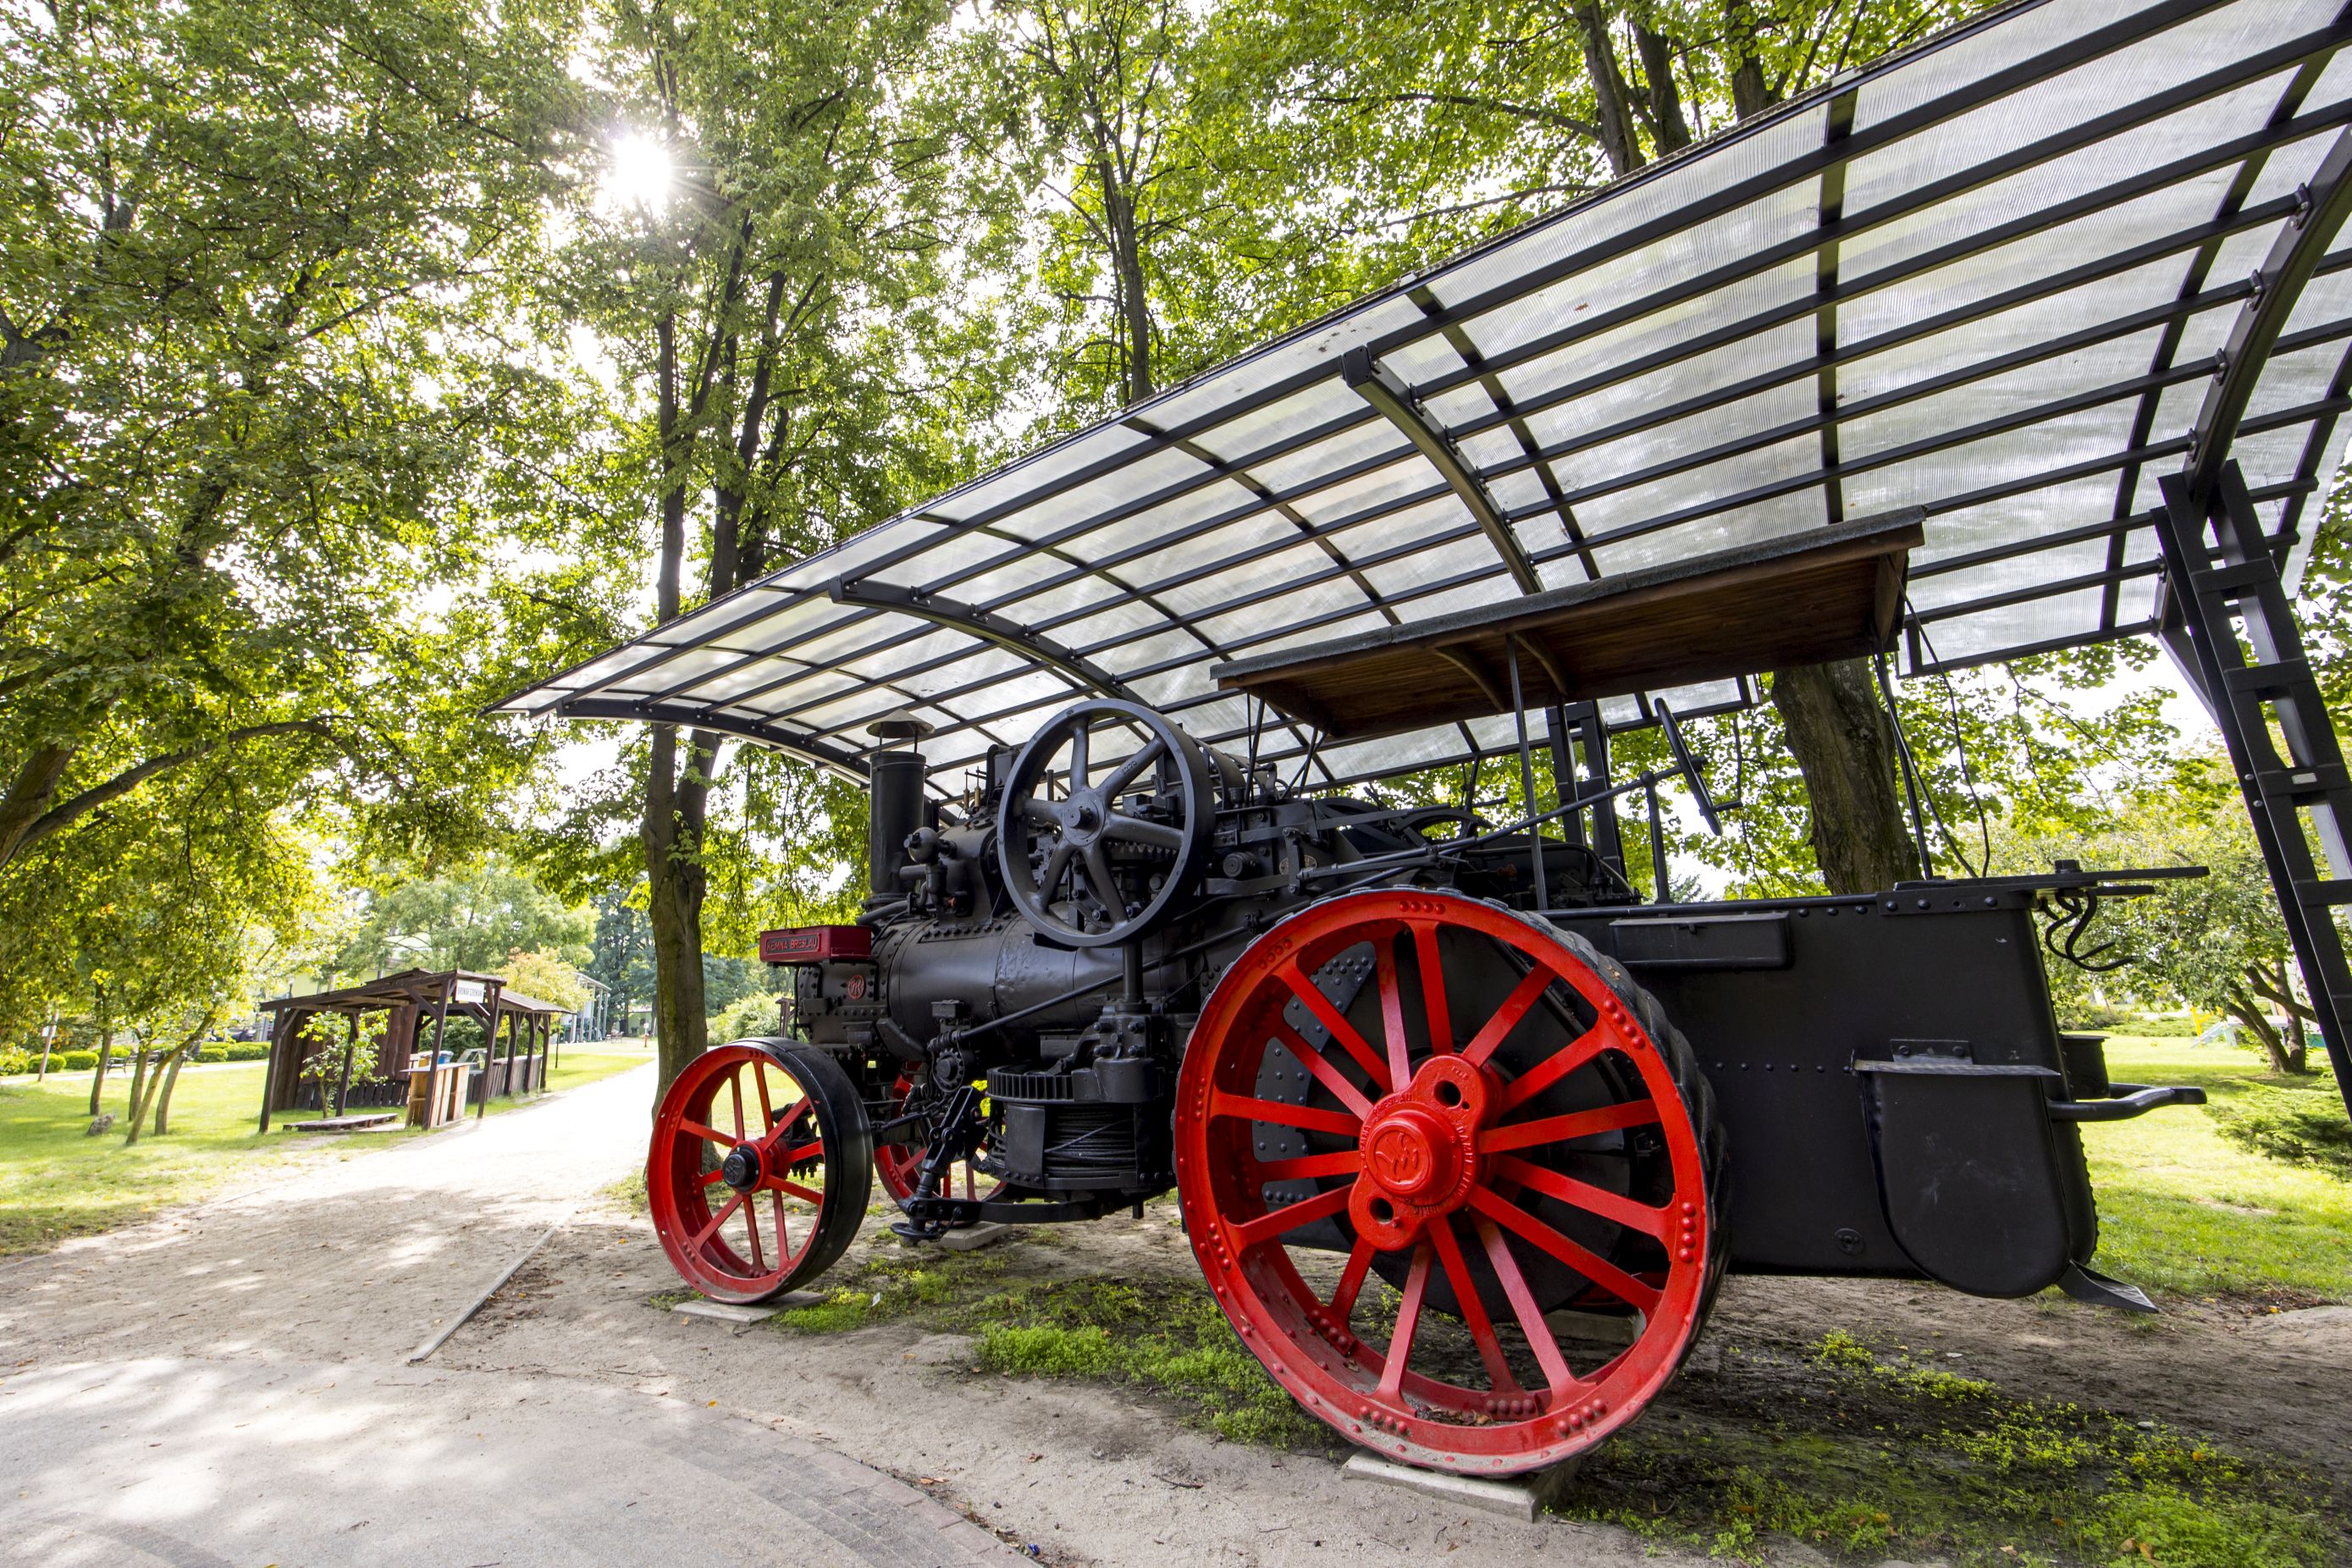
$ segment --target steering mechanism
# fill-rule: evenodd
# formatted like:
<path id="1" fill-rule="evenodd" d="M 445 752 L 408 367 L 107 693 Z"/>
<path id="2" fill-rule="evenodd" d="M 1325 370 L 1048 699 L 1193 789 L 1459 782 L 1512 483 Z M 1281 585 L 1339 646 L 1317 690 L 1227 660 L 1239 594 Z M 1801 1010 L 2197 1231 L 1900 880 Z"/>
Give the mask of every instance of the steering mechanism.
<path id="1" fill-rule="evenodd" d="M 1083 949 L 1134 941 L 1160 925 L 1195 882 L 1214 824 L 1214 770 L 1206 752 L 1166 718 L 1139 705 L 1109 699 L 1080 700 L 1048 721 L 1021 752 L 1003 791 L 997 841 L 1003 879 L 1014 906 L 1031 924 L 1052 940 Z M 1097 733 L 1105 729 L 1144 742 L 1103 768 L 1096 761 Z"/>
<path id="2" fill-rule="evenodd" d="M 1655 704 L 1665 741 L 1677 770 L 1684 777 L 1698 811 L 1710 834 L 1720 837 L 1722 831 L 1716 802 L 1705 781 L 1700 766 L 1687 748 L 1675 716 L 1668 706 L 1662 701 Z"/>

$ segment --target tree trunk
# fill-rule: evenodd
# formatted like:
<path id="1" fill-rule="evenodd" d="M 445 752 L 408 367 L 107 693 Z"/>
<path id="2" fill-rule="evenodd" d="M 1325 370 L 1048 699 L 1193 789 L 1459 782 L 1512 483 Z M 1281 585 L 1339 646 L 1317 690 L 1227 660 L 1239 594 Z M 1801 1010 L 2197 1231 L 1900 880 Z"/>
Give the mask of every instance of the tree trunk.
<path id="1" fill-rule="evenodd" d="M 181 1068 L 187 1055 L 184 1050 L 173 1057 L 157 1098 L 157 1102 L 153 1119 L 153 1133 L 159 1137 L 168 1133 L 168 1119 L 173 1097 Z"/>
<path id="2" fill-rule="evenodd" d="M 1866 661 L 1854 659 L 1773 672 L 1770 692 L 1809 790 L 1812 849 L 1832 893 L 1876 892 L 1920 874 L 1916 847 L 1909 835 L 1895 782 L 1899 763 L 1892 725 L 1884 710 Z"/>
<path id="3" fill-rule="evenodd" d="M 150 1076 L 150 1053 L 143 1039 L 134 1042 L 133 1056 L 133 1075 L 129 1092 L 126 1146 L 136 1143 L 144 1110 L 143 1090 Z"/>
<path id="4" fill-rule="evenodd" d="M 1674 73 L 1671 42 L 1664 35 L 1636 23 L 1633 31 L 1643 79 L 1648 120 L 1652 126 L 1657 156 L 1664 156 L 1688 147 L 1693 139 Z"/>
<path id="5" fill-rule="evenodd" d="M 2258 1039 L 2274 1074 L 2288 1075 L 2295 1071 L 2282 1038 L 2271 1024 L 2266 1010 L 2257 997 L 2232 984 L 2225 994 L 2228 1010 Z"/>
<path id="6" fill-rule="evenodd" d="M 2287 1021 L 2289 1041 L 2283 1054 L 2287 1065 L 2285 1070 L 2295 1075 L 2309 1075 L 2309 1038 L 2305 1018 L 2294 1004 L 2287 962 L 2282 958 L 2274 963 L 2271 978 L 2276 996 L 2284 999 L 2282 1009 Z"/>
<path id="7" fill-rule="evenodd" d="M 680 822 L 668 806 L 669 790 L 650 790 L 643 836 L 649 888 L 648 910 L 656 976 L 652 1008 L 658 1064 L 656 1097 L 707 1047 L 706 992 L 701 955 L 700 916 L 706 886 L 705 875 L 694 847 L 681 844 Z M 656 784 L 667 773 L 665 747 L 656 740 Z M 654 795 L 665 796 L 656 813 Z"/>
<path id="8" fill-rule="evenodd" d="M 1107 155 L 1097 160 L 1095 170 L 1104 203 L 1122 350 L 1122 402 L 1130 405 L 1148 398 L 1155 389 L 1152 358 L 1151 326 L 1133 195 L 1121 181 L 1118 171 Z"/>
<path id="9" fill-rule="evenodd" d="M 1580 5 L 1575 10 L 1582 36 L 1582 50 L 1589 78 L 1593 84 L 1601 143 L 1614 174 L 1621 177 L 1640 167 L 1645 161 L 1634 132 L 1628 89 L 1617 61 L 1607 18 L 1598 5 Z"/>
<path id="10" fill-rule="evenodd" d="M 103 1086 L 110 1063 L 113 1031 L 110 1020 L 101 1024 L 101 1038 L 98 1062 L 94 1070 L 89 1103 L 89 1114 L 93 1119 L 99 1115 Z"/>

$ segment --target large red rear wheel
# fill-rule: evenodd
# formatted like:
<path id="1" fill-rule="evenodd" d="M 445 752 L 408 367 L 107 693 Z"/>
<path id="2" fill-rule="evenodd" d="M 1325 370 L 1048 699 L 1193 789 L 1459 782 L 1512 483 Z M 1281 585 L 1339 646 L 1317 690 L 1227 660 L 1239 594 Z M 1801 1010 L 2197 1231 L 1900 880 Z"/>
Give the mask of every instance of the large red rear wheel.
<path id="1" fill-rule="evenodd" d="M 711 1300 L 746 1305 L 767 1300 L 830 1268 L 855 1237 L 870 1197 L 873 1149 L 865 1111 L 846 1074 L 823 1052 L 782 1041 L 753 1040 L 713 1047 L 674 1079 L 658 1110 L 646 1168 L 649 1205 L 658 1238 L 682 1279 Z"/>
<path id="2" fill-rule="evenodd" d="M 1635 1416 L 1671 1378 L 1698 1333 L 1722 1268 L 1716 1215 L 1721 1143 L 1709 1091 L 1682 1038 L 1620 966 L 1547 922 L 1452 893 L 1383 889 L 1334 898 L 1299 911 L 1255 942 L 1221 980 L 1203 1009 L 1182 1068 L 1176 1121 L 1178 1181 L 1192 1246 L 1221 1306 L 1245 1343 L 1301 1405 L 1354 1442 L 1409 1462 L 1473 1475 L 1530 1471 L 1577 1455 Z M 1564 1308 L 1624 1318 L 1633 1342 L 1591 1348 L 1549 1316 Z"/>

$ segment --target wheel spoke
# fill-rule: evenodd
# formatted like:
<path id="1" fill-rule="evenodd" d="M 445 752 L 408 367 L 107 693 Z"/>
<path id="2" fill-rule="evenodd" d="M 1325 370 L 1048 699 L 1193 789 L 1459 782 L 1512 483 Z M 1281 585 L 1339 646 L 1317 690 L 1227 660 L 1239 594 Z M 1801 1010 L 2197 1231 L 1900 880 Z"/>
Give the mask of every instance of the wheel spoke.
<path id="1" fill-rule="evenodd" d="M 1024 796 L 1020 803 L 1020 813 L 1024 821 L 1032 826 L 1052 828 L 1059 826 L 1059 819 L 1049 803 L 1034 796 Z"/>
<path id="2" fill-rule="evenodd" d="M 1397 1086 L 1388 1080 L 1386 1066 L 1360 1034 L 1336 1008 L 1323 991 L 1291 961 L 1282 963 L 1276 973 L 1310 1015 L 1364 1068 L 1377 1088 L 1391 1093 Z"/>
<path id="3" fill-rule="evenodd" d="M 821 1205 L 824 1200 L 823 1193 L 782 1177 L 772 1177 L 765 1184 L 776 1192 L 790 1195 L 814 1205 Z"/>
<path id="4" fill-rule="evenodd" d="M 1076 854 L 1076 846 L 1066 841 L 1057 843 L 1049 855 L 1046 866 L 1039 884 L 1040 901 L 1049 903 L 1055 899 Z"/>
<path id="5" fill-rule="evenodd" d="M 1654 1101 L 1642 1100 L 1491 1128 L 1480 1134 L 1477 1146 L 1482 1153 L 1496 1153 L 1517 1149 L 1569 1141 L 1657 1123 L 1661 1118 Z"/>
<path id="6" fill-rule="evenodd" d="M 1391 1086 L 1394 1088 L 1405 1085 L 1412 1079 L 1404 1025 L 1404 1013 L 1393 939 L 1384 934 L 1373 941 L 1376 972 Z"/>
<path id="7" fill-rule="evenodd" d="M 1329 1305 L 1331 1313 L 1341 1323 L 1349 1321 L 1377 1248 L 1369 1239 L 1360 1237 L 1352 1247 L 1339 1281 Z"/>
<path id="8" fill-rule="evenodd" d="M 1528 973 L 1487 1022 L 1480 1028 L 1462 1055 L 1473 1065 L 1484 1065 L 1556 977 L 1540 964 Z"/>
<path id="9" fill-rule="evenodd" d="M 1486 1368 L 1492 1389 L 1499 1393 L 1517 1393 L 1522 1390 L 1508 1364 L 1485 1304 L 1476 1289 L 1448 1219 L 1441 1217 L 1428 1226 L 1427 1234 L 1435 1246 L 1437 1257 L 1455 1294 L 1462 1320 L 1470 1331 Z"/>
<path id="10" fill-rule="evenodd" d="M 1610 1042 L 1598 1025 L 1513 1082 L 1504 1096 L 1503 1112 L 1510 1111 L 1595 1059 Z"/>
<path id="11" fill-rule="evenodd" d="M 734 1116 L 736 1142 L 740 1143 L 745 1141 L 745 1123 L 743 1098 L 741 1092 L 740 1074 L 739 1070 L 730 1070 L 728 1078 Z"/>
<path id="12" fill-rule="evenodd" d="M 1495 1162 L 1496 1173 L 1532 1190 L 1664 1242 L 1667 1237 L 1670 1220 L 1664 1212 L 1582 1181 L 1552 1172 L 1514 1156 L 1505 1155 Z"/>
<path id="13" fill-rule="evenodd" d="M 754 1081 L 761 1110 L 763 1134 L 772 1133 L 777 1125 L 769 1095 L 764 1064 L 755 1063 L 753 1070 Z"/>
<path id="14" fill-rule="evenodd" d="M 779 1264 L 789 1262 L 792 1255 L 786 1215 L 781 1194 L 772 1191 L 770 1195 L 776 1230 Z"/>
<path id="15" fill-rule="evenodd" d="M 1265 1215 L 1230 1225 L 1235 1251 L 1240 1253 L 1307 1224 L 1345 1211 L 1352 1188 L 1343 1185 L 1307 1200 L 1278 1208 Z"/>
<path id="16" fill-rule="evenodd" d="M 1103 836 L 1116 840 L 1149 845 L 1171 850 L 1181 849 L 1183 842 L 1183 831 L 1175 826 L 1125 814 L 1112 814 L 1103 827 Z"/>
<path id="17" fill-rule="evenodd" d="M 756 1204 L 747 1203 L 741 1207 L 750 1244 L 753 1274 L 763 1275 L 768 1272 L 759 1230 Z"/>
<path id="18" fill-rule="evenodd" d="M 1489 1260 L 1555 1398 L 1575 1389 L 1580 1384 L 1568 1365 L 1504 1237 L 1492 1222 L 1482 1217 L 1473 1221 Z"/>
<path id="19" fill-rule="evenodd" d="M 733 1140 L 708 1125 L 689 1120 L 681 1119 L 677 1124 L 679 1130 L 703 1140 L 731 1151 L 739 1140 Z"/>
<path id="20" fill-rule="evenodd" d="M 1117 766 L 1103 786 L 1103 793 L 1107 801 L 1116 798 L 1147 768 L 1155 764 L 1166 752 L 1164 741 L 1155 736 L 1145 747 L 1131 755 Z"/>
<path id="21" fill-rule="evenodd" d="M 1260 1182 L 1287 1181 L 1328 1176 L 1354 1175 L 1360 1172 L 1362 1161 L 1360 1150 L 1349 1149 L 1333 1152 L 1257 1162 L 1255 1173 Z"/>
<path id="22" fill-rule="evenodd" d="M 1107 851 L 1101 842 L 1097 841 L 1086 847 L 1084 858 L 1090 885 L 1097 898 L 1103 905 L 1111 922 L 1115 924 L 1125 918 L 1127 912 L 1125 903 L 1112 872 Z"/>
<path id="23" fill-rule="evenodd" d="M 782 1116 L 772 1118 L 769 1131 L 762 1144 L 763 1149 L 773 1149 L 799 1121 L 808 1107 L 808 1101 L 804 1098 L 792 1105 Z"/>
<path id="24" fill-rule="evenodd" d="M 1483 1185 L 1473 1190 L 1469 1201 L 1472 1207 L 1516 1233 L 1565 1264 L 1604 1290 L 1647 1314 L 1654 1314 L 1662 1294 L 1576 1242 L 1549 1225 L 1505 1199 Z"/>
<path id="25" fill-rule="evenodd" d="M 1074 730 L 1070 740 L 1071 758 L 1069 770 L 1070 786 L 1073 794 L 1088 787 L 1090 772 L 1090 724 L 1082 721 Z"/>
<path id="26" fill-rule="evenodd" d="M 1296 1058 L 1351 1112 L 1359 1118 L 1367 1117 L 1371 1113 L 1371 1102 L 1346 1076 L 1278 1016 L 1275 1025 L 1276 1038 Z"/>
<path id="27" fill-rule="evenodd" d="M 780 1150 L 774 1164 L 778 1169 L 787 1169 L 819 1156 L 823 1150 L 822 1139 L 815 1139 L 787 1150 Z"/>
<path id="28" fill-rule="evenodd" d="M 743 1203 L 743 1194 L 739 1193 L 732 1195 L 730 1199 L 692 1238 L 687 1249 L 698 1255 L 707 1242 L 716 1234 L 719 1227 Z"/>
<path id="29" fill-rule="evenodd" d="M 1421 982 L 1428 1019 L 1433 1051 L 1446 1054 L 1455 1049 L 1443 967 L 1437 942 L 1438 927 L 1434 921 L 1417 921 L 1412 926 Z"/>
<path id="30" fill-rule="evenodd" d="M 707 1187 L 717 1184 L 724 1179 L 724 1170 L 712 1170 L 702 1174 L 698 1179 L 700 1185 Z"/>
<path id="31" fill-rule="evenodd" d="M 1218 1090 L 1213 1092 L 1208 1112 L 1213 1117 L 1223 1116 L 1292 1127 L 1302 1131 L 1325 1132 L 1352 1139 L 1360 1134 L 1361 1120 L 1348 1114 L 1302 1106 L 1297 1106 Z"/>
<path id="32" fill-rule="evenodd" d="M 1431 1246 L 1425 1241 L 1417 1247 L 1410 1268 L 1394 1329 L 1388 1345 L 1378 1391 L 1388 1400 L 1402 1402 L 1402 1387 L 1426 1291 L 1432 1257 Z"/>

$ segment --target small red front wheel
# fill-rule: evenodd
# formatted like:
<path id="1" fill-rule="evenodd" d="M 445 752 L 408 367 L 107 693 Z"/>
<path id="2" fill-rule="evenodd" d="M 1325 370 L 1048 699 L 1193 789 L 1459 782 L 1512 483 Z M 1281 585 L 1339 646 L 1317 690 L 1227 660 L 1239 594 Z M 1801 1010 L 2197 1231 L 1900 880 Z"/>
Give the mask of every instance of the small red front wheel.
<path id="1" fill-rule="evenodd" d="M 1190 1239 L 1217 1300 L 1244 1343 L 1304 1407 L 1358 1445 L 1412 1463 L 1466 1474 L 1509 1474 L 1550 1466 L 1586 1449 L 1637 1415 L 1669 1382 L 1697 1335 L 1723 1268 L 1717 1211 L 1722 1145 L 1710 1091 L 1685 1043 L 1620 966 L 1547 922 L 1453 893 L 1397 889 L 1339 896 L 1302 910 L 1256 941 L 1222 978 L 1202 1009 L 1181 1068 L 1175 1125 L 1178 1178 Z M 1563 1308 L 1626 1319 L 1632 1344 L 1596 1352 L 1555 1323 Z"/>
<path id="2" fill-rule="evenodd" d="M 711 1300 L 736 1304 L 762 1302 L 824 1271 L 845 1251 L 863 1220 L 871 1191 L 873 1151 L 869 1124 L 854 1087 L 842 1068 L 821 1051 L 782 1040 L 745 1040 L 712 1048 L 674 1079 L 656 1113 L 647 1167 L 648 1204 L 661 1246 L 683 1279 Z"/>

